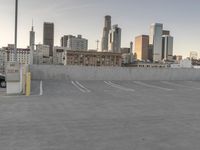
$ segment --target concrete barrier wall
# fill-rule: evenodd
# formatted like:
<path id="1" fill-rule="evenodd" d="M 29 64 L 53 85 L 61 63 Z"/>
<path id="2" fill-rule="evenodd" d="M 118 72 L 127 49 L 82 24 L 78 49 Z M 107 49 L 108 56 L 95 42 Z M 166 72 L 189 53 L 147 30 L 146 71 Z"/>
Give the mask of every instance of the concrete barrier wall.
<path id="1" fill-rule="evenodd" d="M 37 80 L 200 80 L 200 69 L 181 69 L 161 68 L 134 68 L 112 67 L 94 67 L 72 66 L 65 66 L 45 65 L 33 65 L 30 67 L 32 75 L 32 79 Z"/>

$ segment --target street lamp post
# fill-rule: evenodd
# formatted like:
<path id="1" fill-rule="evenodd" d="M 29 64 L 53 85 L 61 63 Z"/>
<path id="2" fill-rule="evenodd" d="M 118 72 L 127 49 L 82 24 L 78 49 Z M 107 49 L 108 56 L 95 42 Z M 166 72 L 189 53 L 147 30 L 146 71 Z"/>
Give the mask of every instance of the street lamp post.
<path id="1" fill-rule="evenodd" d="M 15 0 L 15 38 L 14 36 L 15 40 L 14 51 L 14 59 L 16 63 L 17 61 L 17 33 L 18 19 L 18 0 Z"/>

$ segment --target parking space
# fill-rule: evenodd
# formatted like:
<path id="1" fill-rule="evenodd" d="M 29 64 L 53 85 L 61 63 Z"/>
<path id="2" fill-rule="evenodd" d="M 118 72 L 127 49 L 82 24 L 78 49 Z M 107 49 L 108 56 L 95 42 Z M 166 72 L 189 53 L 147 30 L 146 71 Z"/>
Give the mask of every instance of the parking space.
<path id="1" fill-rule="evenodd" d="M 71 150 L 92 150 L 96 149 L 103 150 L 111 149 L 120 150 L 128 150 L 132 149 L 141 150 L 147 149 L 154 150 L 166 149 L 175 150 L 186 150 L 190 149 L 198 150 L 200 146 L 199 139 L 200 141 L 200 99 L 199 94 L 200 82 L 192 81 L 96 81 L 32 81 L 32 95 L 39 95 L 42 88 L 43 96 L 19 97 L 7 97 L 9 98 L 0 97 L 0 145 L 3 150 L 9 149 L 24 150 L 30 149 L 51 150 L 57 149 L 62 150 L 70 149 Z"/>
<path id="2" fill-rule="evenodd" d="M 145 92 L 152 92 L 158 91 L 170 93 L 168 92 L 176 92 L 196 90 L 196 91 L 200 90 L 200 82 L 190 81 L 174 81 L 176 82 L 168 81 L 66 81 L 62 82 L 58 81 L 45 81 L 43 84 L 44 94 L 49 95 L 66 95 L 78 93 L 85 94 L 95 94 L 99 92 L 101 93 L 118 92 L 138 92 L 136 93 Z M 32 84 L 32 95 L 40 93 L 40 81 L 33 81 Z"/>
<path id="3" fill-rule="evenodd" d="M 5 95 L 6 92 L 6 88 L 1 88 L 0 86 L 0 96 L 3 95 Z"/>
<path id="4" fill-rule="evenodd" d="M 147 83 L 140 81 L 134 81 L 134 83 L 139 85 L 152 89 L 150 88 L 156 89 L 168 91 L 172 91 L 173 89 L 168 88 L 161 86 L 156 85 L 151 83 Z"/>
<path id="5" fill-rule="evenodd" d="M 71 81 L 62 81 L 64 82 L 60 81 L 43 81 L 43 89 L 44 95 L 55 96 L 65 96 L 71 94 L 82 93 L 78 88 L 77 90 L 77 87 L 73 85 Z"/>
<path id="6" fill-rule="evenodd" d="M 183 82 L 179 81 L 176 81 L 172 83 L 178 84 L 189 88 L 190 88 L 198 90 L 200 90 L 200 82 L 198 81 L 187 81 Z"/>
<path id="7" fill-rule="evenodd" d="M 200 85 L 195 85 L 197 86 L 194 85 L 195 83 L 191 81 L 190 85 L 188 81 L 183 81 L 185 82 L 181 81 L 183 82 L 179 81 L 170 82 L 168 81 L 161 81 L 162 84 L 164 84 L 172 86 L 178 88 L 192 90 L 200 90 Z"/>
<path id="8" fill-rule="evenodd" d="M 40 81 L 39 80 L 35 80 L 31 82 L 31 95 L 40 95 Z"/>
<path id="9" fill-rule="evenodd" d="M 136 103 L 140 103 L 144 100 L 145 101 L 148 99 L 152 99 L 152 101 L 162 102 L 162 97 L 168 97 L 169 99 L 173 99 L 177 97 L 181 97 L 188 93 L 186 97 L 191 95 L 193 98 L 199 92 L 200 86 L 197 82 L 193 86 L 193 81 L 178 81 L 174 82 L 170 81 L 63 81 L 65 82 L 57 81 L 43 81 L 43 87 L 44 96 L 63 97 L 68 97 L 74 99 L 81 97 L 85 98 L 92 101 L 94 99 L 106 99 L 108 98 L 117 101 L 131 101 L 135 100 Z M 37 83 L 37 90 L 32 91 L 38 91 L 34 93 L 40 93 L 38 89 L 40 88 L 39 83 L 35 82 Z M 141 97 L 140 101 L 136 100 Z"/>
<path id="10" fill-rule="evenodd" d="M 96 94 L 100 93 L 105 94 L 114 93 L 129 92 L 129 94 L 132 92 L 137 92 L 133 94 L 136 94 L 145 92 L 149 93 L 157 91 L 170 93 L 177 92 L 177 93 L 185 91 L 199 91 L 200 89 L 200 82 L 198 81 L 62 81 L 64 82 L 58 81 L 41 81 L 35 80 L 30 84 L 32 84 L 31 93 L 32 96 L 49 95 L 55 96 L 59 95 L 62 96 L 73 94 L 71 95 L 82 94 Z M 4 88 L 0 88 L 0 95 L 5 95 L 6 89 Z"/>

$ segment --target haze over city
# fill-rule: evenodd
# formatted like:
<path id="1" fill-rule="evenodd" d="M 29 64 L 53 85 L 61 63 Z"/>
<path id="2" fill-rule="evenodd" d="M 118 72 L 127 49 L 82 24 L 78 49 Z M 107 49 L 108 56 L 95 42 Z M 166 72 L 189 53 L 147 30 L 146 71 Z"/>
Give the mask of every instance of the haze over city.
<path id="1" fill-rule="evenodd" d="M 118 0 L 117 2 L 113 0 L 83 0 L 85 1 L 77 0 L 59 0 L 59 2 L 52 0 L 41 0 L 43 1 L 35 0 L 33 1 L 19 0 L 19 28 L 18 47 L 27 47 L 29 42 L 29 33 L 32 23 L 32 18 L 34 21 L 34 25 L 36 33 L 36 43 L 42 43 L 43 29 L 43 21 L 54 22 L 55 26 L 55 45 L 60 45 L 60 37 L 65 34 L 72 34 L 74 35 L 81 34 L 89 40 L 89 49 L 93 49 L 96 48 L 96 39 L 101 40 L 104 17 L 106 15 L 111 15 L 113 24 L 118 24 L 122 29 L 122 47 L 126 47 L 129 46 L 130 41 L 134 41 L 135 36 L 142 34 L 149 34 L 149 27 L 151 23 L 158 22 L 163 23 L 165 28 L 169 29 L 174 37 L 174 54 L 179 54 L 187 57 L 192 50 L 199 52 L 199 41 L 200 29 L 199 31 L 200 21 L 198 15 L 200 12 L 199 8 L 200 4 L 200 1 L 194 0 L 156 0 L 152 1 L 146 0 Z M 14 43 L 14 0 L 0 0 L 1 3 L 0 8 L 0 18 L 2 21 L 0 31 L 0 47 L 5 46 L 9 43 Z"/>

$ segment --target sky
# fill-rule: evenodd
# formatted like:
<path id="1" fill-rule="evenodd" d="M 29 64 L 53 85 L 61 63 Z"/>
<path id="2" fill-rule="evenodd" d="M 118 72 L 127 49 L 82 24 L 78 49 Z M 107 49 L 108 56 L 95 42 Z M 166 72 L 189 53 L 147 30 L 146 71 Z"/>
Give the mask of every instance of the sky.
<path id="1" fill-rule="evenodd" d="M 89 49 L 96 49 L 96 41 L 101 40 L 103 32 L 104 20 L 105 15 L 112 15 L 112 24 L 118 24 L 122 29 L 122 47 L 129 47 L 130 40 L 134 42 L 135 37 L 142 34 L 149 34 L 149 28 L 152 23 L 164 23 L 164 29 L 170 30 L 173 37 L 174 35 L 174 54 L 178 55 L 182 55 L 185 57 L 189 56 L 190 51 L 196 51 L 200 54 L 200 0 L 19 0 L 18 47 L 23 48 L 27 47 L 29 43 L 29 32 L 31 29 L 33 19 L 34 21 L 34 27 L 36 34 L 36 44 L 43 42 L 43 22 L 54 22 L 55 28 L 55 45 L 60 45 L 60 40 L 61 36 L 70 34 L 75 35 L 81 34 L 82 35 L 89 40 Z M 0 0 L 0 47 L 6 46 L 9 43 L 14 43 L 14 16 L 15 0 Z"/>

